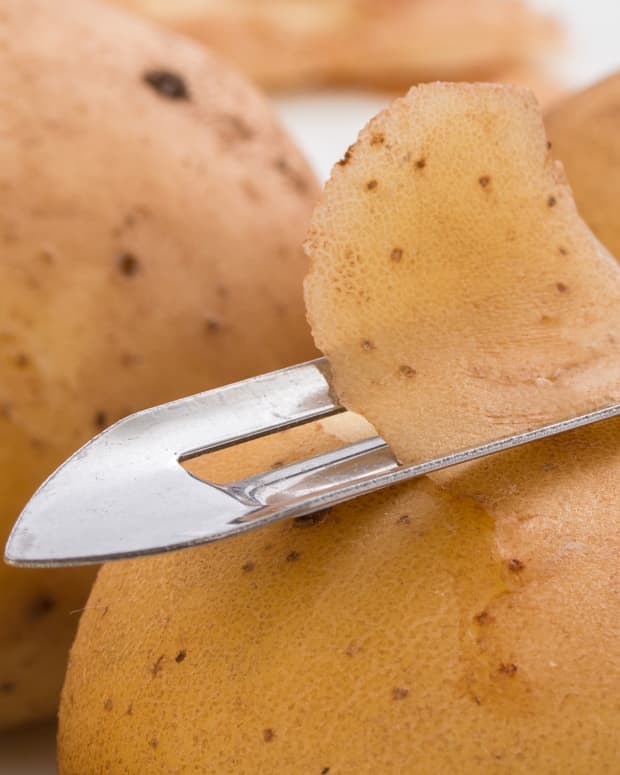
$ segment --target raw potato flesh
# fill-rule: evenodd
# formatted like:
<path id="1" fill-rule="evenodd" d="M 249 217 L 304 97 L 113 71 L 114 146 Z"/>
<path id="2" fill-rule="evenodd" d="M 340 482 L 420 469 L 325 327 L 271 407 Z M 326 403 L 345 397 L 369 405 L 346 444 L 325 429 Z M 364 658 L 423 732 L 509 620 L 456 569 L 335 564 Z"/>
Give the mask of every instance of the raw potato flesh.
<path id="1" fill-rule="evenodd" d="M 314 352 L 304 315 L 301 284 L 306 262 L 300 246 L 318 189 L 307 165 L 287 138 L 263 99 L 244 81 L 192 43 L 114 10 L 85 0 L 0 0 L 0 546 L 28 497 L 49 473 L 93 434 L 131 411 L 312 357 Z M 55 714 L 68 651 L 93 575 L 92 570 L 18 571 L 0 563 L 0 727 Z"/>
<path id="2" fill-rule="evenodd" d="M 60 713 L 59 762 L 61 775 L 170 775 L 255 775 L 259 773 L 335 773 L 339 775 L 538 774 L 589 775 L 614 771 L 620 758 L 620 658 L 619 531 L 620 422 L 613 422 L 477 463 L 452 483 L 452 494 L 425 479 L 354 501 L 300 523 L 289 521 L 195 550 L 103 567 L 81 621 L 71 658 Z M 295 429 L 290 436 L 261 438 L 253 447 L 224 450 L 214 469 L 205 459 L 191 462 L 195 471 L 224 482 L 334 447 L 343 431 L 327 423 Z"/>
<path id="3" fill-rule="evenodd" d="M 356 85 L 402 88 L 420 80 L 494 78 L 516 65 L 531 64 L 558 39 L 558 31 L 554 22 L 536 13 L 520 0 L 391 0 L 387 3 L 371 0 L 192 0 L 113 0 L 119 4 L 171 26 L 205 43 L 234 63 L 255 81 L 268 88 L 282 89 L 325 84 Z"/>
<path id="4" fill-rule="evenodd" d="M 592 230 L 616 258 L 620 258 L 620 139 L 618 119 L 620 112 L 620 72 L 565 100 L 546 116 L 545 123 L 550 138 L 553 144 L 553 154 L 563 162 L 579 211 Z"/>
<path id="5" fill-rule="evenodd" d="M 399 459 L 409 463 L 502 437 L 620 400 L 620 270 L 579 217 L 560 166 L 551 159 L 538 105 L 528 91 L 502 86 L 437 84 L 413 88 L 409 95 L 371 121 L 334 171 L 314 215 L 308 245 L 312 269 L 306 281 L 306 301 L 316 343 L 331 361 L 337 392 L 343 404 L 367 418 L 391 445 Z"/>

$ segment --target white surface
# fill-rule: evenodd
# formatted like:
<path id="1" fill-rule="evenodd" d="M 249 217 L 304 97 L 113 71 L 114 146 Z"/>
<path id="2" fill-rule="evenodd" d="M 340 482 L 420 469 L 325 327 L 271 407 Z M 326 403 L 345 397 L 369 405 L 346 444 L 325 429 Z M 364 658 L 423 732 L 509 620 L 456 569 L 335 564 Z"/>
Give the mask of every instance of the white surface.
<path id="1" fill-rule="evenodd" d="M 357 133 L 370 117 L 388 103 L 390 99 L 383 95 L 328 93 L 323 92 L 278 99 L 277 104 L 284 121 L 315 167 L 321 179 L 326 178 L 333 163 L 341 157 L 348 146 L 355 140 Z M 531 0 L 533 5 L 553 13 L 559 18 L 564 20 L 570 35 L 569 49 L 559 70 L 569 84 L 579 88 L 620 68 L 620 48 L 617 41 L 620 24 L 620 0 Z M 0 735 L 0 775 L 51 775 L 55 774 L 54 757 L 54 731 L 52 725 Z"/>

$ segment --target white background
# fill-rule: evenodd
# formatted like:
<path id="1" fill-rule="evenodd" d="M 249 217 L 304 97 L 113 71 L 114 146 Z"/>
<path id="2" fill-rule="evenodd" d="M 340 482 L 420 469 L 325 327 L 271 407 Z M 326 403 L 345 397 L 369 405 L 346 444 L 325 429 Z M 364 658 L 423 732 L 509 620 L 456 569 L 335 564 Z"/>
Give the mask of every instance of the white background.
<path id="1" fill-rule="evenodd" d="M 370 117 L 387 103 L 388 98 L 380 95 L 369 95 L 334 93 L 318 93 L 278 99 L 277 104 L 285 122 L 315 167 L 321 179 L 326 179 L 331 166 L 354 140 L 358 131 Z M 586 85 L 620 68 L 620 0 L 530 0 L 532 4 L 563 19 L 569 31 L 569 46 L 562 62 L 557 64 L 557 72 L 571 85 L 577 87 Z M 54 775 L 54 730 L 49 724 L 0 736 L 0 775 Z"/>

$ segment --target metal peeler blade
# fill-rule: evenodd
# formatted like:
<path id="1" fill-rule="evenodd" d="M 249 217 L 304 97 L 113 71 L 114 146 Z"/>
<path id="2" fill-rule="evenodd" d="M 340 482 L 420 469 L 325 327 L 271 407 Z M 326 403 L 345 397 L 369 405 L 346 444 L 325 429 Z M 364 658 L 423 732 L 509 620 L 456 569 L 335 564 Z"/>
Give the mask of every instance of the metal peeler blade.
<path id="1" fill-rule="evenodd" d="M 10 564 L 24 566 L 54 566 L 96 563 L 171 551 L 228 537 L 280 519 L 302 516 L 408 479 L 620 415 L 618 404 L 416 465 L 400 466 L 384 441 L 376 437 L 228 485 L 217 485 L 197 479 L 180 466 L 180 462 L 199 455 L 344 411 L 331 391 L 329 364 L 323 358 L 165 404 L 127 417 L 89 441 L 42 484 L 22 512 L 8 540 L 4 558 Z"/>

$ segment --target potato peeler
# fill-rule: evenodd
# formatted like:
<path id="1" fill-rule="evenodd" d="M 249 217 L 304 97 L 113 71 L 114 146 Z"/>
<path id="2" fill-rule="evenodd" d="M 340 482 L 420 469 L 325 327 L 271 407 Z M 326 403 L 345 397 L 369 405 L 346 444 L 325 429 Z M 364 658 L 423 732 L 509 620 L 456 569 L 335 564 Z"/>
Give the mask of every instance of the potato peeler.
<path id="1" fill-rule="evenodd" d="M 42 484 L 22 512 L 7 542 L 5 558 L 8 563 L 21 566 L 55 566 L 97 563 L 176 550 L 218 540 L 286 518 L 300 517 L 400 482 L 620 415 L 620 403 L 414 465 L 400 465 L 382 438 L 371 438 L 286 466 L 224 485 L 199 480 L 179 464 L 187 459 L 345 411 L 333 393 L 329 363 L 321 358 L 161 405 L 126 417 L 89 441 Z"/>

